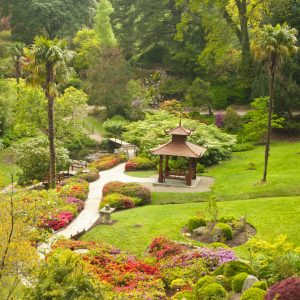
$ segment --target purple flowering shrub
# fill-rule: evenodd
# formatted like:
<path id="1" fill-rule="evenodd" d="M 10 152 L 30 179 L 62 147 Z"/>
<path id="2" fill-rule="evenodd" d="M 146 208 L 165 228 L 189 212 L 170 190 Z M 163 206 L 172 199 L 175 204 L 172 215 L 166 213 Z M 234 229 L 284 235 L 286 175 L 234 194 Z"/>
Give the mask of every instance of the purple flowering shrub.
<path id="1" fill-rule="evenodd" d="M 215 117 L 215 125 L 219 128 L 223 126 L 224 124 L 224 119 L 222 113 L 217 113 Z"/>

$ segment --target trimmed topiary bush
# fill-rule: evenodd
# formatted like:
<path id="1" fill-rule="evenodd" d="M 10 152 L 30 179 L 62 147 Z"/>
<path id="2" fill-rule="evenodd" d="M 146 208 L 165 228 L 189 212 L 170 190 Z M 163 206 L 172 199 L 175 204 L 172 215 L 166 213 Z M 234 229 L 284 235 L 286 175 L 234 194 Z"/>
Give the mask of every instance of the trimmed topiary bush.
<path id="1" fill-rule="evenodd" d="M 261 289 L 265 291 L 267 290 L 267 283 L 264 281 L 259 281 L 257 282 L 256 282 L 251 286 L 254 287 Z"/>
<path id="2" fill-rule="evenodd" d="M 124 209 L 133 208 L 135 205 L 135 199 L 131 197 L 126 196 L 121 194 L 113 193 L 114 194 L 110 194 L 102 198 L 100 205 L 100 208 L 102 208 L 106 206 L 107 205 L 109 205 L 117 210 L 120 209 Z"/>
<path id="3" fill-rule="evenodd" d="M 214 276 L 219 275 L 224 275 L 227 277 L 232 277 L 238 274 L 243 272 L 248 274 L 251 275 L 255 275 L 255 273 L 252 267 L 247 263 L 242 261 L 234 260 L 235 261 L 230 261 L 222 265 L 216 269 L 213 273 Z"/>
<path id="4" fill-rule="evenodd" d="M 135 183 L 124 183 L 116 181 L 113 181 L 108 183 L 103 187 L 103 196 L 106 196 L 110 194 L 115 193 L 122 194 L 129 197 L 138 198 L 142 200 L 139 205 L 145 205 L 150 203 L 151 201 L 151 190 L 139 184 Z"/>
<path id="5" fill-rule="evenodd" d="M 258 288 L 252 287 L 248 289 L 242 294 L 240 300 L 264 300 L 265 293 L 266 293 L 265 291 Z"/>
<path id="6" fill-rule="evenodd" d="M 202 288 L 198 290 L 198 294 L 196 299 L 201 300 L 217 300 L 215 299 L 222 300 L 226 300 L 227 298 L 227 293 L 226 291 L 221 284 L 217 283 L 212 283 L 202 287 Z"/>
<path id="7" fill-rule="evenodd" d="M 196 300 L 195 296 L 194 296 L 193 292 L 189 291 L 181 291 L 177 293 L 172 297 L 172 300 Z"/>
<path id="8" fill-rule="evenodd" d="M 245 281 L 249 274 L 243 272 L 234 276 L 232 280 L 231 286 L 233 291 L 237 292 L 238 293 L 242 291 L 243 285 Z"/>
<path id="9" fill-rule="evenodd" d="M 187 224 L 189 231 L 192 231 L 197 228 L 202 226 L 206 226 L 206 222 L 204 218 L 195 216 L 189 219 Z"/>
<path id="10" fill-rule="evenodd" d="M 215 283 L 216 281 L 214 277 L 207 275 L 205 275 L 205 276 L 199 279 L 195 285 L 195 287 L 196 291 L 200 289 L 204 286 L 210 284 Z"/>
<path id="11" fill-rule="evenodd" d="M 233 233 L 232 229 L 228 224 L 224 223 L 219 223 L 215 225 L 214 230 L 215 232 L 215 229 L 220 229 L 222 233 L 226 240 L 230 240 L 233 239 Z"/>
<path id="12" fill-rule="evenodd" d="M 213 243 L 212 243 L 208 245 L 210 249 L 211 248 L 218 248 L 229 249 L 231 248 L 227 245 L 223 243 L 219 242 L 215 242 Z"/>
<path id="13" fill-rule="evenodd" d="M 281 281 L 280 282 L 275 284 L 269 288 L 266 295 L 265 300 L 299 300 L 300 298 L 300 278 L 295 277 L 291 277 Z"/>

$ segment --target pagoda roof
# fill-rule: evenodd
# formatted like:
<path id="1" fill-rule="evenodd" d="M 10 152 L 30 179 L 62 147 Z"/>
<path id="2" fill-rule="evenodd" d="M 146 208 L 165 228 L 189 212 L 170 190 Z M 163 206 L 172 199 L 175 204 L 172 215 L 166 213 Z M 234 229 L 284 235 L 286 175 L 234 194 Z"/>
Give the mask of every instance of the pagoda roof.
<path id="1" fill-rule="evenodd" d="M 154 149 L 150 150 L 151 153 L 155 155 L 164 155 L 175 156 L 184 157 L 199 158 L 203 156 L 203 155 L 207 150 L 206 148 L 196 145 L 187 141 L 181 142 L 183 141 L 179 141 L 175 140 L 168 143 L 161 145 Z"/>
<path id="2" fill-rule="evenodd" d="M 190 135 L 192 131 L 185 128 L 180 125 L 173 129 L 167 130 L 166 129 L 166 133 L 170 135 L 177 135 L 184 136 L 188 136 Z"/>

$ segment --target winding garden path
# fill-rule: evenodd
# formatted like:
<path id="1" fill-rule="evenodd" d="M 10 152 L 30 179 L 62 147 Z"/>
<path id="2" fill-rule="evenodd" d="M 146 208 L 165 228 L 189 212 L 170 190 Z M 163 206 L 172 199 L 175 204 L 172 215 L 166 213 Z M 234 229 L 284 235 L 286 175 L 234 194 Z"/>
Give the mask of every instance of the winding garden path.
<path id="1" fill-rule="evenodd" d="M 47 243 L 44 243 L 39 246 L 38 249 L 41 254 L 47 253 L 50 249 L 52 244 L 57 238 L 62 237 L 69 238 L 74 235 L 85 230 L 89 230 L 95 223 L 99 218 L 99 207 L 101 200 L 102 196 L 102 192 L 103 186 L 107 183 L 112 181 L 131 182 L 140 183 L 145 185 L 151 188 L 152 184 L 153 183 L 157 182 L 157 178 L 140 178 L 129 176 L 124 173 L 125 169 L 125 162 L 113 168 L 105 171 L 100 172 L 100 178 L 96 181 L 89 184 L 89 192 L 87 200 L 85 202 L 85 207 L 73 222 L 71 223 L 65 228 L 55 233 L 50 239 Z M 211 182 L 206 182 L 205 179 L 203 183 L 204 189 L 200 191 L 205 191 L 210 188 Z M 163 187 L 164 191 L 174 191 L 174 187 Z M 175 187 L 176 192 L 182 192 L 183 188 L 178 188 L 177 191 Z"/>
<path id="2" fill-rule="evenodd" d="M 40 245 L 38 249 L 40 253 L 45 253 L 49 251 L 53 242 L 58 238 L 61 237 L 69 238 L 84 230 L 88 230 L 93 226 L 100 216 L 99 211 L 99 207 L 102 196 L 102 192 L 103 186 L 107 183 L 111 181 L 131 182 L 142 183 L 149 183 L 157 180 L 150 178 L 137 178 L 129 176 L 124 173 L 125 167 L 125 162 L 111 169 L 104 171 L 100 172 L 100 177 L 97 181 L 90 183 L 89 188 L 89 192 L 87 200 L 85 202 L 85 207 L 73 222 L 71 223 L 65 228 L 55 233 L 51 238 L 48 243 L 44 243 Z"/>

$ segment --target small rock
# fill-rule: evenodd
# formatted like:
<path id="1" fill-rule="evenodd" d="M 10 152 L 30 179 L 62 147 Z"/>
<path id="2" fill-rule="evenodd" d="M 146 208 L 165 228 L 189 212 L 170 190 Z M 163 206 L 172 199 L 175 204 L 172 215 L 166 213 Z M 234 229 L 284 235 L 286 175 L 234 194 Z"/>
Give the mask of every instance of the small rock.
<path id="1" fill-rule="evenodd" d="M 199 227 L 193 230 L 193 232 L 195 235 L 199 235 L 201 236 L 209 234 L 209 231 L 206 226 L 203 226 Z"/>
<path id="2" fill-rule="evenodd" d="M 259 281 L 257 277 L 256 279 L 256 277 L 252 275 L 248 275 L 243 285 L 242 292 L 243 292 L 248 289 L 252 287 L 253 284 Z"/>

